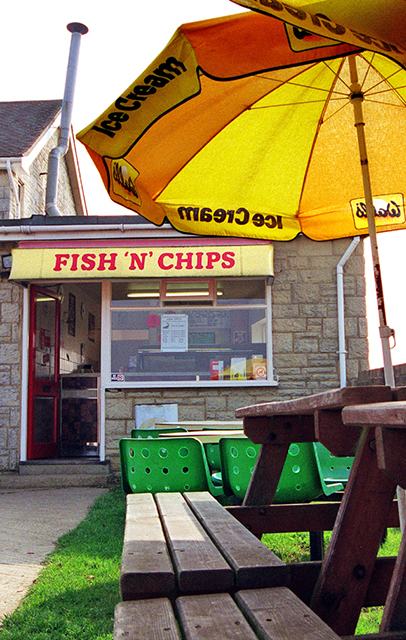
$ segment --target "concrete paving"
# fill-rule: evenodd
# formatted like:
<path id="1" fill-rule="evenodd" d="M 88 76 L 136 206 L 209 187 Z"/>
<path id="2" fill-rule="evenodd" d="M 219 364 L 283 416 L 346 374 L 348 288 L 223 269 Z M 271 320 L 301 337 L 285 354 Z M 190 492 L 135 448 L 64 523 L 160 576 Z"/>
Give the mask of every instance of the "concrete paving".
<path id="1" fill-rule="evenodd" d="M 54 550 L 56 541 L 60 536 L 76 527 L 86 516 L 95 499 L 108 491 L 104 488 L 94 487 L 73 487 L 57 489 L 37 490 L 33 489 L 25 490 L 0 489 L 0 621 L 15 610 L 40 572 L 47 555 Z"/>

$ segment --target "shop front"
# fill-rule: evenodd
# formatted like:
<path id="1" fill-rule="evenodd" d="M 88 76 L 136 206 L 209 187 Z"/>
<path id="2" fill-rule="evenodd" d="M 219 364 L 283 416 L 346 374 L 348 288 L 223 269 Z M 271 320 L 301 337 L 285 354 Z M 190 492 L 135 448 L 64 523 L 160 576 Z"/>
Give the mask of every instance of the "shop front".
<path id="1" fill-rule="evenodd" d="M 25 284 L 25 300 L 28 310 L 23 330 L 28 336 L 28 363 L 26 374 L 26 429 L 22 428 L 21 459 L 29 460 L 59 456 L 94 456 L 104 460 L 119 437 L 116 418 L 124 411 L 121 436 L 134 426 L 134 403 L 156 404 L 175 402 L 181 405 L 180 388 L 200 398 L 204 393 L 221 399 L 222 394 L 240 393 L 243 388 L 274 386 L 271 332 L 271 287 L 273 279 L 273 246 L 267 242 L 245 240 L 178 237 L 114 239 L 31 240 L 19 242 L 12 251 L 11 281 Z"/>

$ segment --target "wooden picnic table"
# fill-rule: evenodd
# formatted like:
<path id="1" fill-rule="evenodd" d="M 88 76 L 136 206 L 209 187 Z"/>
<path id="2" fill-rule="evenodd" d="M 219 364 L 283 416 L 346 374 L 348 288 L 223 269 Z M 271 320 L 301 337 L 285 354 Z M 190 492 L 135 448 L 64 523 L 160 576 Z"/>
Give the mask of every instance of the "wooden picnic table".
<path id="1" fill-rule="evenodd" d="M 204 444 L 209 444 L 218 443 L 221 438 L 247 438 L 242 429 L 236 430 L 203 430 L 188 432 L 181 432 L 165 433 L 159 434 L 158 438 L 176 438 L 174 439 L 189 437 L 193 437 L 198 439 Z"/>
<path id="2" fill-rule="evenodd" d="M 213 430 L 234 430 L 243 428 L 243 421 L 241 420 L 215 421 L 217 420 L 204 420 L 200 421 L 189 421 L 167 422 L 155 422 L 154 428 L 158 429 L 161 428 L 172 428 L 180 427 L 184 428 L 188 431 L 199 431 L 208 429 Z"/>
<path id="3" fill-rule="evenodd" d="M 404 483 L 406 430 L 406 408 L 402 401 L 402 414 L 396 399 L 403 396 L 404 390 L 397 391 L 384 386 L 343 388 L 292 400 L 263 403 L 236 410 L 236 418 L 243 418 L 245 434 L 255 443 L 262 445 L 243 505 L 268 505 L 272 504 L 289 446 L 293 442 L 321 442 L 336 456 L 355 456 L 350 475 L 339 509 L 329 546 L 323 561 L 311 602 L 311 609 L 340 636 L 353 635 L 364 602 L 375 564 L 380 543 L 387 525 L 397 485 Z M 398 424 L 382 427 L 391 415 L 397 415 Z M 377 414 L 379 418 L 380 441 L 375 432 Z M 401 584 L 400 592 L 404 601 L 406 588 L 403 582 L 398 580 Z M 385 402 L 387 413 L 377 413 L 376 407 L 382 407 Z M 406 622 L 403 613 L 401 625 Z M 405 562 L 406 551 L 401 561 Z"/>

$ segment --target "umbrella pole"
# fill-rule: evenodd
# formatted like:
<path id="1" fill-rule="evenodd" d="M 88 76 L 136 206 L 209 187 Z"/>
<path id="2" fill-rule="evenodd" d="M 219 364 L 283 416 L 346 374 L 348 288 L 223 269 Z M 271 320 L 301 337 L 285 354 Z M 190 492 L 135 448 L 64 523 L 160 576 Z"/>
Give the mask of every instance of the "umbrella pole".
<path id="1" fill-rule="evenodd" d="M 366 146 L 362 104 L 363 96 L 358 78 L 355 55 L 350 55 L 349 59 L 351 82 L 351 95 L 350 99 L 354 109 L 355 125 L 357 132 L 365 199 L 370 240 L 376 293 L 377 299 L 379 319 L 379 329 L 382 346 L 384 369 L 385 384 L 393 388 L 395 387 L 394 373 L 389 342 L 390 337 L 394 335 L 394 330 L 387 325 L 382 283 L 375 220 L 375 214 L 373 202 Z"/>

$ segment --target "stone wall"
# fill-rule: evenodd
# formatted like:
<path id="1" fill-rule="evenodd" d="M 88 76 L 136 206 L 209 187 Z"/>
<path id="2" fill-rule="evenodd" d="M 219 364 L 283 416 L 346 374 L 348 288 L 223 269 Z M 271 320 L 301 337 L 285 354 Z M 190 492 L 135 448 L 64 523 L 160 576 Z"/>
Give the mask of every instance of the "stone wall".
<path id="1" fill-rule="evenodd" d="M 339 386 L 338 328 L 337 309 L 337 264 L 351 243 L 351 239 L 320 242 L 313 242 L 302 236 L 289 243 L 275 243 L 275 279 L 272 289 L 273 308 L 272 312 L 274 361 L 275 375 L 279 380 L 279 387 L 274 393 L 279 397 L 290 397 L 309 394 Z M 361 371 L 368 368 L 368 353 L 363 246 L 361 241 L 344 268 L 345 326 L 347 357 L 347 379 L 357 378 Z"/>
<path id="2" fill-rule="evenodd" d="M 22 299 L 22 288 L 7 281 L 0 281 L 0 393 L 1 397 L 0 408 L 0 471 L 16 469 L 19 461 L 21 385 L 21 321 Z"/>
<path id="3" fill-rule="evenodd" d="M 362 371 L 359 377 L 351 381 L 351 386 L 385 385 L 384 368 L 378 368 L 378 369 Z M 406 364 L 402 364 L 393 366 L 396 387 L 406 387 Z"/>
<path id="4" fill-rule="evenodd" d="M 56 131 L 46 144 L 30 167 L 29 175 L 24 180 L 24 201 L 22 209 L 22 217 L 30 217 L 33 215 L 40 215 L 45 213 L 45 200 L 48 165 L 48 159 L 50 151 L 57 146 L 59 138 L 59 131 Z M 62 158 L 59 165 L 57 203 L 58 208 L 63 215 L 75 215 L 75 207 L 70 183 L 65 160 Z"/>
<path id="5" fill-rule="evenodd" d="M 11 471 L 16 469 L 19 461 L 21 416 L 21 368 L 22 358 L 28 356 L 21 351 L 22 326 L 22 287 L 3 278 L 0 282 L 0 443 L 0 471 Z M 59 135 L 56 131 L 30 166 L 28 175 L 24 176 L 23 183 L 21 210 L 22 217 L 44 214 L 46 177 L 49 151 L 57 145 Z M 58 181 L 58 208 L 66 215 L 75 215 L 75 207 L 65 160 L 61 159 Z M 4 219 L 15 218 L 17 210 L 6 171 L 0 171 L 0 217 Z M 11 245 L 2 244 L 0 254 L 10 253 Z M 17 187 L 17 177 L 13 177 Z"/>
<path id="6" fill-rule="evenodd" d="M 291 242 L 275 244 L 275 278 L 272 286 L 273 366 L 278 385 L 273 387 L 240 387 L 197 388 L 106 391 L 106 455 L 111 461 L 115 471 L 119 470 L 118 443 L 119 437 L 128 436 L 135 425 L 135 404 L 178 403 L 179 420 L 234 420 L 236 408 L 260 402 L 301 396 L 339 386 L 336 266 L 352 239 L 315 243 L 302 236 Z M 345 301 L 345 326 L 348 352 L 347 361 L 348 379 L 357 377 L 362 370 L 368 367 L 368 348 L 367 337 L 363 244 L 360 243 L 344 269 Z"/>

